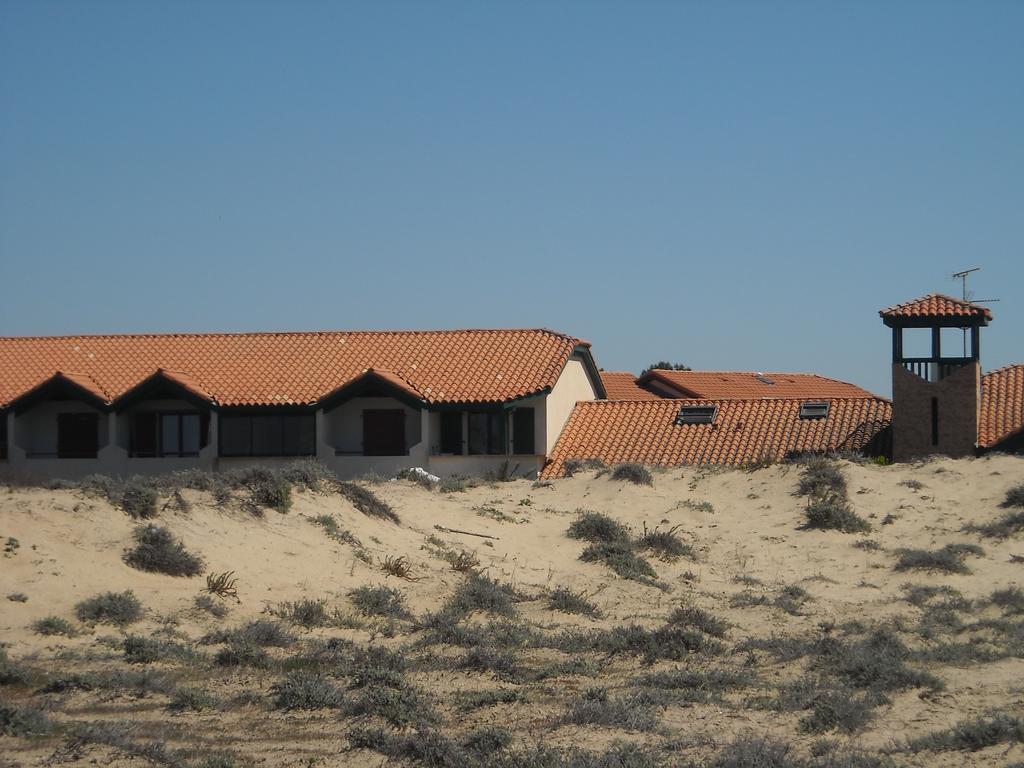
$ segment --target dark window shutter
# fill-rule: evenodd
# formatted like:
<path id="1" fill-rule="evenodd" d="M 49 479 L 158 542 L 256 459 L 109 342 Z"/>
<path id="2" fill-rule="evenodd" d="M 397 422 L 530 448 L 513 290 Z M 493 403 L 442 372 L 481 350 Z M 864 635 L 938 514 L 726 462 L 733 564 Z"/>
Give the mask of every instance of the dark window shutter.
<path id="1" fill-rule="evenodd" d="M 462 412 L 456 411 L 442 411 L 441 416 L 441 432 L 440 449 L 441 453 L 462 455 Z"/>
<path id="2" fill-rule="evenodd" d="M 533 408 L 517 408 L 513 415 L 513 453 L 520 455 L 535 455 L 535 412 Z"/>
<path id="3" fill-rule="evenodd" d="M 132 456 L 150 457 L 156 455 L 157 445 L 157 414 L 150 412 L 134 413 L 131 441 L 131 452 Z"/>

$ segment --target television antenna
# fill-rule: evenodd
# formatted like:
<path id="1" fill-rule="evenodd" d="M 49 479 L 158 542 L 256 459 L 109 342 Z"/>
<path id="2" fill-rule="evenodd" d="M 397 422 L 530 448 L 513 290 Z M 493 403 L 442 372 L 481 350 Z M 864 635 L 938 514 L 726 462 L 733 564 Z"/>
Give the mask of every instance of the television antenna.
<path id="1" fill-rule="evenodd" d="M 967 290 L 967 279 L 969 275 L 980 270 L 980 267 L 975 267 L 952 273 L 952 279 L 961 281 L 962 291 L 962 300 L 977 304 L 998 302 L 1000 299 L 971 299 L 972 293 Z M 967 328 L 963 328 L 963 356 L 967 358 Z"/>

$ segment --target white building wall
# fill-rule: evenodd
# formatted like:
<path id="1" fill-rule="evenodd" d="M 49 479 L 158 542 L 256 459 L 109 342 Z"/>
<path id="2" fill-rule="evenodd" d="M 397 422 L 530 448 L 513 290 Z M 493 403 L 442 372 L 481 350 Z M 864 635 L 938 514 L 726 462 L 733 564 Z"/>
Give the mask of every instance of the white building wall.
<path id="1" fill-rule="evenodd" d="M 597 400 L 597 392 L 580 355 L 574 354 L 570 358 L 547 398 L 546 411 L 545 454 L 550 454 L 577 401 Z"/>

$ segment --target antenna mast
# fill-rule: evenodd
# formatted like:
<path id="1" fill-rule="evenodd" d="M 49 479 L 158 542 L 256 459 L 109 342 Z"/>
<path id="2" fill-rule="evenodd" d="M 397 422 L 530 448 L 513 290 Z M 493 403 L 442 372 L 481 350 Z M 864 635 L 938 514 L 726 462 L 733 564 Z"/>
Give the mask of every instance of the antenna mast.
<path id="1" fill-rule="evenodd" d="M 961 280 L 962 288 L 962 299 L 974 303 L 985 303 L 998 302 L 999 299 L 972 300 L 967 289 L 967 278 L 971 273 L 979 271 L 981 267 L 974 267 L 958 272 L 953 273 L 952 278 Z M 963 356 L 967 357 L 967 328 L 962 328 L 963 338 Z"/>

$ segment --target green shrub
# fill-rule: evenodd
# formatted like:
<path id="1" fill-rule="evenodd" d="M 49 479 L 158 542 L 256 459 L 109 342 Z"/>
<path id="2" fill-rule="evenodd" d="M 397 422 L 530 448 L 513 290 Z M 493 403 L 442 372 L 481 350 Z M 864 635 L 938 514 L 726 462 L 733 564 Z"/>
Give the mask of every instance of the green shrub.
<path id="1" fill-rule="evenodd" d="M 402 728 L 412 725 L 420 725 L 435 722 L 437 717 L 428 701 L 419 689 L 406 685 L 400 687 L 368 686 L 362 689 L 359 695 L 345 705 L 345 714 L 349 716 L 374 716 L 382 718 L 396 728 Z"/>
<path id="2" fill-rule="evenodd" d="M 511 585 L 501 583 L 496 580 L 475 572 L 469 572 L 445 606 L 446 612 L 458 616 L 478 611 L 485 611 L 492 614 L 504 616 L 511 616 L 515 614 L 515 603 L 522 598 Z"/>
<path id="3" fill-rule="evenodd" d="M 589 601 L 584 592 L 575 592 L 565 587 L 560 586 L 548 593 L 547 598 L 547 604 L 549 609 L 571 614 L 580 614 L 595 618 L 600 617 L 600 612 L 596 605 Z"/>
<path id="4" fill-rule="evenodd" d="M 567 477 L 571 477 L 577 473 L 587 471 L 602 471 L 607 469 L 606 463 L 600 459 L 592 458 L 587 458 L 579 459 L 575 458 L 565 459 L 563 466 L 563 471 Z"/>
<path id="5" fill-rule="evenodd" d="M 1024 614 L 1024 591 L 1016 587 L 1010 587 L 1008 588 L 994 591 L 991 596 L 991 602 L 995 605 L 1001 608 L 1004 614 L 1015 615 Z"/>
<path id="6" fill-rule="evenodd" d="M 984 717 L 960 723 L 948 729 L 931 733 L 909 741 L 903 749 L 910 752 L 929 751 L 975 751 L 999 744 L 1024 742 L 1024 720 L 1008 713 L 1001 713 L 991 717 Z"/>
<path id="7" fill-rule="evenodd" d="M 348 594 L 356 609 L 361 613 L 368 616 L 378 616 L 395 619 L 410 619 L 411 615 L 405 604 L 405 597 L 399 590 L 383 586 L 373 586 L 365 585 L 352 590 Z"/>
<path id="8" fill-rule="evenodd" d="M 158 513 L 157 505 L 158 497 L 156 488 L 151 484 L 139 478 L 132 478 L 122 487 L 119 503 L 122 509 L 133 519 L 146 519 L 156 517 Z"/>
<path id="9" fill-rule="evenodd" d="M 390 506 L 368 489 L 351 482 L 341 482 L 338 486 L 339 493 L 350 502 L 355 509 L 368 516 L 388 520 L 396 524 L 400 522 L 399 516 Z"/>
<path id="10" fill-rule="evenodd" d="M 11 703 L 0 701 L 0 735 L 15 737 L 24 737 L 44 735 L 49 733 L 53 726 L 46 716 L 37 709 L 19 707 Z"/>
<path id="11" fill-rule="evenodd" d="M 964 544 L 948 544 L 940 549 L 932 551 L 917 549 L 899 549 L 895 551 L 899 558 L 895 567 L 896 571 L 917 570 L 938 571 L 947 573 L 960 574 L 970 573 L 970 570 L 963 561 L 966 554 L 983 555 L 984 551 L 976 545 Z"/>
<path id="12" fill-rule="evenodd" d="M 296 638 L 277 622 L 260 619 L 252 621 L 232 631 L 228 637 L 229 641 L 254 644 L 260 647 L 276 647 L 287 648 L 295 643 Z"/>
<path id="13" fill-rule="evenodd" d="M 602 563 L 623 578 L 649 583 L 656 578 L 657 573 L 647 561 L 636 554 L 629 543 L 617 541 L 609 543 L 595 543 L 588 546 L 580 556 L 581 561 Z"/>
<path id="14" fill-rule="evenodd" d="M 458 693 L 458 709 L 462 712 L 469 712 L 484 708 L 506 703 L 515 703 L 523 700 L 523 695 L 519 690 L 512 688 L 500 688 L 500 689 L 477 691 L 466 691 Z"/>
<path id="15" fill-rule="evenodd" d="M 752 685 L 755 681 L 751 673 L 726 670 L 703 670 L 687 668 L 677 668 L 641 675 L 635 679 L 634 683 L 643 687 L 670 691 L 674 700 L 688 702 L 705 702 L 726 692 Z"/>
<path id="16" fill-rule="evenodd" d="M 76 628 L 68 621 L 60 617 L 54 616 L 49 616 L 38 620 L 32 624 L 33 631 L 41 635 L 47 636 L 60 635 L 70 637 L 76 636 Z"/>
<path id="17" fill-rule="evenodd" d="M 965 531 L 972 532 L 988 538 L 1004 539 L 1024 531 L 1024 511 L 1007 513 L 997 520 L 987 524 L 979 525 L 968 525 L 964 527 Z"/>
<path id="18" fill-rule="evenodd" d="M 625 526 L 604 514 L 587 510 L 580 510 L 577 517 L 569 526 L 567 534 L 571 538 L 597 543 L 611 543 L 629 540 L 629 532 Z"/>
<path id="19" fill-rule="evenodd" d="M 214 657 L 214 661 L 218 666 L 233 667 L 245 666 L 257 668 L 266 668 L 270 666 L 271 659 L 268 653 L 260 646 L 254 643 L 236 640 L 231 640 L 226 646 L 218 650 Z"/>
<path id="20" fill-rule="evenodd" d="M 186 646 L 169 640 L 130 635 L 123 641 L 124 658 L 127 662 L 132 663 L 146 664 L 168 659 L 178 659 L 191 658 L 195 656 L 194 652 Z"/>
<path id="21" fill-rule="evenodd" d="M 273 606 L 268 609 L 271 614 L 294 625 L 301 626 L 307 630 L 330 625 L 332 621 L 327 611 L 325 601 L 306 598 L 296 601 L 284 601 Z"/>
<path id="22" fill-rule="evenodd" d="M 305 710 L 336 708 L 342 704 L 343 696 L 340 691 L 318 674 L 301 671 L 292 674 L 271 686 L 270 691 L 275 707 L 279 709 L 290 710 L 300 709 Z"/>
<path id="23" fill-rule="evenodd" d="M 470 649 L 459 662 L 459 668 L 481 672 L 492 672 L 504 679 L 513 679 L 519 674 L 519 664 L 516 657 L 511 651 L 504 649 L 496 649 L 484 646 L 479 646 Z"/>
<path id="24" fill-rule="evenodd" d="M 591 689 L 571 701 L 560 722 L 578 725 L 595 725 L 616 728 L 629 731 L 651 731 L 658 725 L 658 718 L 651 707 L 645 705 L 636 697 L 610 698 L 604 689 Z"/>
<path id="25" fill-rule="evenodd" d="M 329 468 L 314 458 L 306 458 L 293 461 L 280 470 L 280 475 L 285 481 L 299 490 L 320 491 L 325 487 L 337 483 L 337 477 Z"/>
<path id="26" fill-rule="evenodd" d="M 152 524 L 137 527 L 133 534 L 136 543 L 134 547 L 126 552 L 124 559 L 128 565 L 143 571 L 160 573 L 173 576 L 189 577 L 201 574 L 205 568 L 202 559 L 186 550 L 183 542 L 174 538 L 173 534 L 168 529 Z"/>
<path id="27" fill-rule="evenodd" d="M 167 706 L 169 710 L 176 712 L 193 711 L 201 711 L 220 707 L 220 700 L 205 690 L 195 688 L 185 687 L 174 691 Z"/>
<path id="28" fill-rule="evenodd" d="M 636 543 L 636 547 L 641 550 L 654 552 L 661 560 L 671 562 L 676 560 L 680 557 L 694 558 L 696 554 L 692 546 L 684 542 L 675 532 L 681 526 L 674 526 L 668 530 L 662 531 L 656 528 L 652 531 L 645 531 Z"/>
<path id="29" fill-rule="evenodd" d="M 613 467 L 610 476 L 611 479 L 617 481 L 627 481 L 637 485 L 653 485 L 653 477 L 650 471 L 642 465 L 637 463 L 622 463 Z"/>
<path id="30" fill-rule="evenodd" d="M 225 474 L 225 479 L 231 487 L 245 489 L 248 493 L 247 501 L 257 509 L 269 508 L 285 514 L 290 508 L 292 503 L 291 494 L 291 483 L 281 471 L 266 467 L 254 466 Z"/>
<path id="31" fill-rule="evenodd" d="M 678 606 L 668 617 L 666 623 L 670 626 L 698 629 L 708 635 L 722 639 L 731 625 L 727 621 L 720 619 L 701 609 L 693 606 Z"/>
<path id="32" fill-rule="evenodd" d="M 1001 506 L 1005 508 L 1014 507 L 1024 507 L 1024 484 L 1018 484 L 1008 490 Z"/>
<path id="33" fill-rule="evenodd" d="M 802 529 L 835 530 L 846 533 L 865 533 L 871 530 L 871 524 L 855 512 L 844 498 L 833 494 L 829 494 L 813 498 L 807 505 L 804 512 L 805 520 Z"/>
<path id="34" fill-rule="evenodd" d="M 76 617 L 81 621 L 86 622 L 124 626 L 140 620 L 143 614 L 143 606 L 130 589 L 122 593 L 107 592 L 78 603 L 75 608 Z"/>
<path id="35" fill-rule="evenodd" d="M 845 689 L 832 689 L 819 692 L 809 704 L 809 713 L 799 720 L 799 727 L 802 732 L 819 733 L 835 730 L 845 733 L 854 733 L 864 728 L 870 721 L 873 715 L 873 710 L 880 702 L 878 697 L 870 693 L 857 694 Z"/>
<path id="36" fill-rule="evenodd" d="M 797 495 L 814 497 L 835 496 L 845 498 L 847 494 L 847 487 L 846 480 L 841 470 L 836 462 L 828 458 L 820 456 L 814 456 L 806 460 L 803 471 L 798 482 Z"/>

